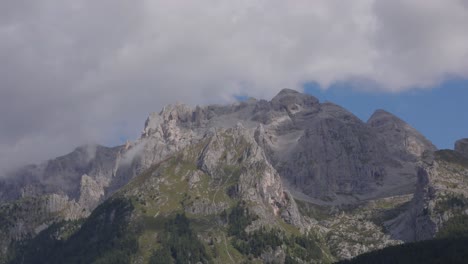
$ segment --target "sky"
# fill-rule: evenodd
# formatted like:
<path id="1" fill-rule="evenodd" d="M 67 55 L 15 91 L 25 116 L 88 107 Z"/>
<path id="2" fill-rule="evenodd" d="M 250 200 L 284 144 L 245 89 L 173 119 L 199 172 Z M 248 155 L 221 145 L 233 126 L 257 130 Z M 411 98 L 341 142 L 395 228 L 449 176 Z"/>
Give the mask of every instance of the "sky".
<path id="1" fill-rule="evenodd" d="M 160 110 L 166 103 L 183 102 L 189 105 L 232 102 L 240 95 L 269 99 L 284 87 L 311 92 L 322 100 L 329 100 L 344 106 L 364 120 L 377 108 L 383 108 L 398 115 L 421 131 L 440 148 L 450 147 L 454 139 L 467 136 L 467 118 L 462 100 L 467 98 L 468 60 L 468 0 L 297 0 L 293 1 L 271 0 L 206 0 L 200 1 L 160 0 L 43 0 L 39 1 L 17 0 L 1 0 L 0 5 L 0 170 L 62 155 L 85 143 L 116 144 L 123 140 L 137 138 L 149 113 Z"/>

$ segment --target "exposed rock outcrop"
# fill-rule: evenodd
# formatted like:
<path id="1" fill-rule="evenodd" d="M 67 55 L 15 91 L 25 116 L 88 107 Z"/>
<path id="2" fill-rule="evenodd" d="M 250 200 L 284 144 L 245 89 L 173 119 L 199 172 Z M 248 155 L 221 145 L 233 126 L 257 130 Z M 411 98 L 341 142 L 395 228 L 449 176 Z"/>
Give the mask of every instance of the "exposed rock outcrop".
<path id="1" fill-rule="evenodd" d="M 436 147 L 420 133 L 418 131 L 402 120 L 394 115 L 384 110 L 379 109 L 375 111 L 368 121 L 367 124 L 373 128 L 382 138 L 384 140 L 392 155 L 404 160 L 414 160 L 421 157 L 424 151 L 435 151 Z"/>
<path id="2" fill-rule="evenodd" d="M 0 253 L 3 252 L 1 255 L 5 256 L 9 248 L 16 242 L 32 238 L 52 224 L 64 220 L 75 220 L 89 216 L 89 211 L 82 207 L 74 201 L 69 199 L 66 195 L 51 194 L 38 197 L 28 197 L 20 199 L 14 202 L 0 205 Z M 0 256 L 0 263 L 2 258 Z"/>
<path id="3" fill-rule="evenodd" d="M 0 180 L 0 202 L 15 200 L 22 197 L 32 197 L 55 193 L 67 196 L 77 201 L 80 199 L 82 178 L 84 174 L 96 181 L 106 182 L 110 181 L 114 174 L 115 165 L 122 147 L 109 148 L 97 145 L 85 145 L 77 148 L 71 153 L 46 162 L 39 165 L 33 165 L 22 168 L 8 175 Z"/>
<path id="4" fill-rule="evenodd" d="M 434 156 L 434 160 L 422 162 L 418 172 L 418 179 L 416 191 L 414 197 L 408 210 L 396 218 L 387 222 L 386 224 L 394 238 L 406 241 L 414 241 L 425 240 L 433 238 L 444 224 L 448 220 L 456 215 L 468 213 L 468 184 L 466 180 L 468 177 L 468 159 L 464 158 L 455 151 L 447 150 L 436 151 Z"/>
<path id="5" fill-rule="evenodd" d="M 151 113 L 146 122 L 140 138 L 121 146 L 110 148 L 94 145 L 79 147 L 69 154 L 40 164 L 25 167 L 0 180 L 0 201 L 7 215 L 13 214 L 10 210 L 19 202 L 26 212 L 35 212 L 31 204 L 39 208 L 39 216 L 34 219 L 22 213 L 18 215 L 19 221 L 6 225 L 1 231 L 0 238 L 6 237 L 8 241 L 19 240 L 33 236 L 53 223 L 86 217 L 98 206 L 112 195 L 128 197 L 128 203 L 136 208 L 131 219 L 141 217 L 139 225 L 159 225 L 159 219 L 180 212 L 211 219 L 211 223 L 226 224 L 224 215 L 236 203 L 243 202 L 258 218 L 245 230 L 249 232 L 262 226 L 296 228 L 304 232 L 317 233 L 319 240 L 326 241 L 337 258 L 349 258 L 361 253 L 402 242 L 432 238 L 448 218 L 465 211 L 466 207 L 445 206 L 454 197 L 462 201 L 467 197 L 465 158 L 468 148 L 465 139 L 456 143 L 456 152 L 436 152 L 433 144 L 408 124 L 388 112 L 378 109 L 366 123 L 342 107 L 329 102 L 321 103 L 315 97 L 285 88 L 270 101 L 253 99 L 225 106 L 217 105 L 191 107 L 180 104 L 165 106 L 160 113 Z M 320 221 L 321 216 L 315 212 L 307 217 L 300 209 L 300 203 L 323 207 L 332 212 L 326 220 Z M 263 260 L 286 259 L 283 248 L 273 248 L 268 252 L 263 252 Z M 395 209 L 394 201 L 414 193 L 414 197 L 403 213 Z M 382 200 L 386 207 L 368 210 L 368 203 Z M 382 224 L 383 220 L 392 237 L 386 234 Z M 340 209 L 360 208 L 340 214 Z"/>
<path id="6" fill-rule="evenodd" d="M 465 139 L 461 139 L 455 142 L 455 148 L 454 146 L 455 151 L 459 152 L 461 154 L 467 158 L 468 158 L 468 138 L 463 138 Z"/>
<path id="7" fill-rule="evenodd" d="M 258 204 L 254 207 L 256 214 L 261 215 L 263 220 L 274 219 L 269 215 L 282 217 L 286 222 L 302 228 L 303 224 L 298 209 L 291 195 L 283 187 L 280 176 L 273 166 L 269 163 L 262 148 L 255 141 L 251 131 L 246 129 L 240 123 L 234 128 L 215 132 L 211 137 L 208 144 L 204 147 L 199 158 L 198 165 L 200 169 L 212 177 L 214 181 L 228 182 L 233 181 L 237 183 L 231 187 L 233 194 L 250 203 Z M 239 171 L 236 173 L 227 175 L 222 171 L 228 168 Z M 219 176 L 229 177 L 226 179 L 218 179 Z"/>
<path id="8" fill-rule="evenodd" d="M 81 180 L 80 197 L 78 203 L 84 207 L 89 209 L 91 211 L 98 205 L 105 194 L 104 190 L 104 186 L 94 179 L 85 174 L 83 174 Z"/>
<path id="9" fill-rule="evenodd" d="M 383 111 L 377 111 L 366 124 L 344 109 L 331 103 L 320 103 L 315 97 L 288 89 L 284 89 L 270 101 L 255 100 L 224 106 L 216 105 L 192 108 L 179 104 L 166 106 L 160 113 L 151 113 L 146 122 L 140 139 L 115 148 L 107 148 L 100 146 L 87 146 L 78 148 L 70 154 L 37 166 L 30 166 L 16 172 L 9 179 L 0 181 L 0 200 L 13 200 L 23 196 L 32 196 L 53 193 L 63 193 L 91 209 L 101 201 L 119 189 L 135 176 L 140 174 L 152 165 L 169 157 L 187 146 L 200 142 L 207 133 L 222 129 L 234 128 L 240 122 L 247 133 L 254 134 L 258 144 L 269 162 L 287 183 L 298 191 L 312 198 L 350 202 L 349 195 L 363 199 L 411 192 L 416 178 L 414 167 L 405 163 L 411 155 L 417 156 L 425 149 L 434 149 L 432 145 L 412 128 L 399 119 Z M 84 182 L 86 187 L 82 187 L 82 177 L 85 173 L 90 178 Z"/>

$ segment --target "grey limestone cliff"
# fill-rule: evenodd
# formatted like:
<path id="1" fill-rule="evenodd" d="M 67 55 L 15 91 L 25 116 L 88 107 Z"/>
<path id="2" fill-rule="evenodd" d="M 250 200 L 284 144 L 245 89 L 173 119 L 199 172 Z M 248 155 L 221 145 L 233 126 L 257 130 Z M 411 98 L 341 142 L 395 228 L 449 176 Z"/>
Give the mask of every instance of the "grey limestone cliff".
<path id="1" fill-rule="evenodd" d="M 386 224 L 393 237 L 405 241 L 416 241 L 434 238 L 437 233 L 444 225 L 448 220 L 457 215 L 468 214 L 468 183 L 466 180 L 468 177 L 468 160 L 455 151 L 447 150 L 440 150 L 433 154 L 426 152 L 424 161 L 420 163 L 417 186 L 414 196 L 407 211 L 392 220 L 388 221 Z"/>
<path id="2" fill-rule="evenodd" d="M 214 105 L 192 108 L 181 104 L 165 106 L 160 113 L 152 113 L 148 118 L 140 138 L 123 146 L 112 148 L 92 145 L 78 148 L 69 154 L 38 165 L 26 166 L 0 181 L 0 201 L 7 201 L 29 196 L 38 196 L 55 193 L 68 196 L 71 200 L 90 210 L 133 178 L 143 172 L 152 165 L 169 157 L 187 146 L 197 143 L 210 131 L 233 128 L 242 123 L 241 130 L 254 135 L 267 160 L 279 174 L 282 180 L 296 192 L 324 201 L 349 202 L 355 200 L 392 195 L 396 193 L 407 193 L 413 191 L 416 178 L 415 167 L 408 163 L 407 157 L 411 155 L 418 156 L 423 149 L 435 149 L 432 145 L 407 124 L 383 111 L 377 111 L 366 124 L 345 109 L 331 103 L 320 103 L 315 97 L 288 89 L 284 89 L 270 101 L 254 100 L 224 106 Z"/>
<path id="3" fill-rule="evenodd" d="M 405 160 L 414 160 L 421 157 L 424 151 L 435 151 L 436 147 L 420 133 L 418 131 L 402 120 L 394 115 L 384 110 L 376 110 L 367 122 L 379 135 L 386 143 L 393 156 L 395 156 Z"/>

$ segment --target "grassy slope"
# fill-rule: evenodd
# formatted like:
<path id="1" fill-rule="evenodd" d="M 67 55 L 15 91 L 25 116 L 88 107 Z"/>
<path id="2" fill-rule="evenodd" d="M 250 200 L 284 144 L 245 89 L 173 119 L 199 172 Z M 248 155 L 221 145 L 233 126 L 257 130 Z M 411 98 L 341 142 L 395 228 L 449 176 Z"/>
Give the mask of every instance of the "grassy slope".
<path id="1" fill-rule="evenodd" d="M 467 248 L 468 242 L 468 238 L 453 238 L 449 239 L 441 239 L 425 241 L 413 243 L 409 243 L 397 246 L 388 247 L 384 249 L 367 253 L 359 256 L 351 260 L 339 262 L 345 264 L 372 264 L 377 263 L 386 264 L 401 263 L 399 264 L 410 263 L 424 263 L 428 264 L 433 263 L 467 263 L 468 257 L 468 252 Z"/>
<path id="2" fill-rule="evenodd" d="M 221 210 L 229 214 L 239 201 L 239 197 L 229 195 L 230 188 L 237 184 L 242 166 L 221 164 L 216 180 L 197 170 L 198 157 L 206 141 L 187 149 L 160 163 L 155 165 L 136 178 L 98 207 L 86 221 L 79 227 L 66 222 L 55 225 L 45 230 L 36 238 L 18 249 L 19 257 L 11 263 L 20 263 L 25 260 L 33 260 L 37 263 L 128 263 L 132 262 L 147 263 L 159 248 L 167 244 L 167 224 L 195 203 L 201 201 L 207 201 L 210 205 L 221 206 Z M 243 255 L 233 245 L 239 238 L 227 232 L 231 223 L 221 216 L 221 211 L 210 214 L 186 214 L 190 222 L 190 227 L 196 235 L 196 239 L 213 263 L 261 263 L 258 255 Z M 307 241 L 302 238 L 297 229 L 278 218 L 276 222 L 278 230 L 283 230 L 281 236 L 294 236 L 300 241 Z M 239 159 L 249 145 L 245 143 L 226 147 L 235 148 L 237 154 L 234 158 Z M 199 180 L 191 189 L 188 178 L 194 171 L 198 173 Z M 257 245 L 255 237 L 244 238 L 246 243 L 253 243 L 262 250 L 269 249 L 267 244 Z M 305 249 L 293 241 L 289 245 L 304 256 Z M 73 234 L 57 239 L 56 233 L 60 233 L 66 228 Z M 234 144 L 228 136 L 224 142 L 229 145 Z M 309 245 L 315 245 L 313 241 L 309 241 Z M 68 228 L 71 224 L 75 229 Z M 330 258 L 325 257 L 328 263 Z"/>

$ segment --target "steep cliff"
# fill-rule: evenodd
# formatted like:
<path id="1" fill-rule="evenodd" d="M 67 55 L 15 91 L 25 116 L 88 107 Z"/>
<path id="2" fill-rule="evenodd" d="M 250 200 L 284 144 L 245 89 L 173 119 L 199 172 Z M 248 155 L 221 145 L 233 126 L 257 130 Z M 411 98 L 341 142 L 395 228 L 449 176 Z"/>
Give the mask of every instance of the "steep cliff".
<path id="1" fill-rule="evenodd" d="M 393 237 L 406 241 L 416 241 L 434 238 L 440 229 L 452 218 L 458 215 L 468 215 L 468 160 L 457 152 L 450 150 L 441 150 L 434 153 L 425 153 L 426 156 L 419 169 L 417 188 L 410 206 L 408 210 L 395 219 L 388 222 L 387 225 Z"/>
<path id="2" fill-rule="evenodd" d="M 425 151 L 435 151 L 436 147 L 420 133 L 418 131 L 402 120 L 394 115 L 384 110 L 376 110 L 366 123 L 373 128 L 385 142 L 392 155 L 393 156 L 405 160 L 414 160 L 421 157 Z"/>

